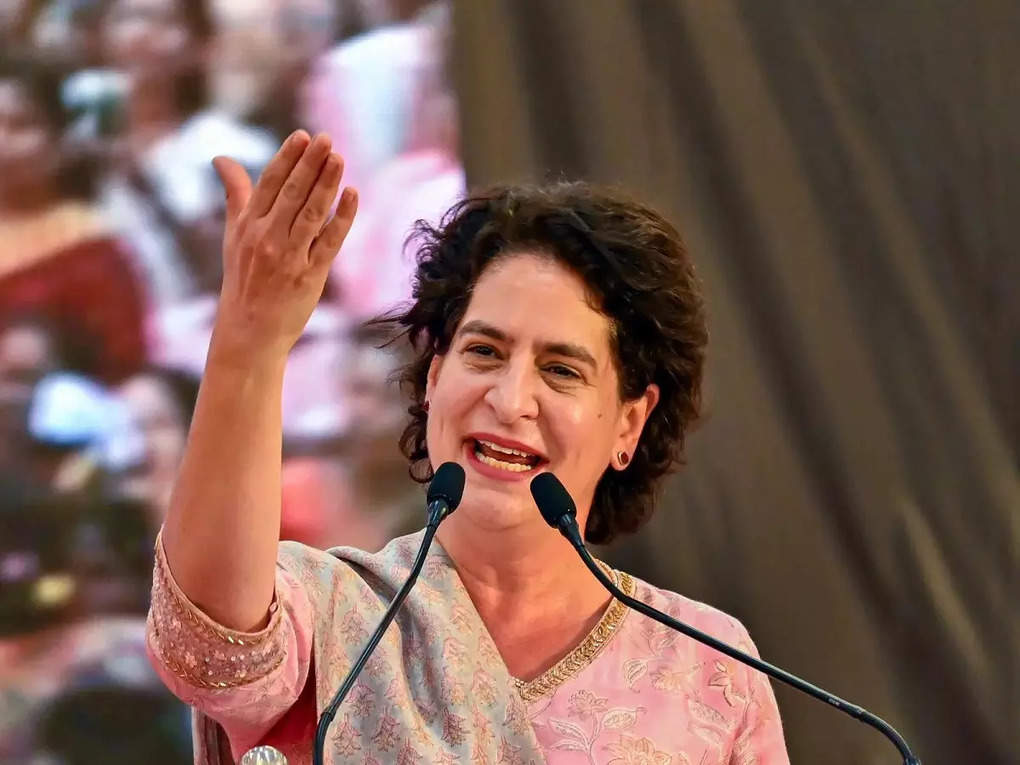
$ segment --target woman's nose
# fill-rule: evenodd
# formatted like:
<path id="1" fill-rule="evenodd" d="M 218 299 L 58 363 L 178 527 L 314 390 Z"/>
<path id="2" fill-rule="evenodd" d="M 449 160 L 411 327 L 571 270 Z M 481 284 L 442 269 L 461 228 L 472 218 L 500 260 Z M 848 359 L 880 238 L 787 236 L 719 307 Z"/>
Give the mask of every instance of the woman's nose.
<path id="1" fill-rule="evenodd" d="M 486 393 L 485 400 L 493 409 L 501 423 L 509 424 L 520 418 L 535 418 L 538 413 L 538 404 L 536 396 L 535 382 L 529 370 L 522 364 L 506 366 Z"/>

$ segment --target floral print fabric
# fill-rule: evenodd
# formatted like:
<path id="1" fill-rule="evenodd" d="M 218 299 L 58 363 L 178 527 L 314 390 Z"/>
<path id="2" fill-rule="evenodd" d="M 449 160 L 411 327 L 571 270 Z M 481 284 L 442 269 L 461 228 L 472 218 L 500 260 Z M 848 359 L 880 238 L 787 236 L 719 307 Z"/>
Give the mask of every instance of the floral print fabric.
<path id="1" fill-rule="evenodd" d="M 594 661 L 549 694 L 528 704 L 528 716 L 550 765 L 789 765 L 776 700 L 766 677 L 720 653 L 635 612 L 629 612 L 614 637 Z M 675 618 L 755 656 L 757 652 L 743 625 L 724 613 L 637 580 L 636 597 Z"/>
<path id="2" fill-rule="evenodd" d="M 784 765 L 788 763 L 775 699 L 766 678 L 716 652 L 635 613 L 627 613 L 597 652 L 586 651 L 601 625 L 573 652 L 592 660 L 568 662 L 577 670 L 537 698 L 511 677 L 446 553 L 435 543 L 421 577 L 335 718 L 327 744 L 327 763 L 444 763 L 586 765 Z M 215 765 L 231 762 L 260 741 L 295 704 L 310 681 L 316 715 L 325 708 L 409 570 L 421 539 L 421 533 L 395 540 L 376 555 L 345 547 L 325 552 L 294 543 L 281 543 L 273 614 L 265 630 L 250 635 L 227 630 L 210 621 L 177 589 L 159 543 L 148 633 L 149 655 L 170 690 L 195 708 L 196 764 Z M 720 612 L 634 579 L 637 597 L 687 623 L 752 653 L 755 649 L 742 625 Z M 292 765 L 311 762 L 311 744 L 305 736 L 282 747 Z"/>

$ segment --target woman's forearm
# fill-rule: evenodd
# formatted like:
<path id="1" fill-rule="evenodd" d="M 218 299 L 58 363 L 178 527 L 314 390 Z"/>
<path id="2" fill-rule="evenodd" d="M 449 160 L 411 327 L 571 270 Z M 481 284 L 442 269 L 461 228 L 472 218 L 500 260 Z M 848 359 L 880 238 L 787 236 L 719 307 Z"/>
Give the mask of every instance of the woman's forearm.
<path id="1" fill-rule="evenodd" d="M 266 625 L 273 593 L 281 507 L 281 396 L 285 357 L 240 364 L 218 358 L 215 351 L 210 353 L 186 449 L 163 531 L 163 543 L 169 566 L 183 593 L 211 618 L 230 629 L 254 631 Z"/>

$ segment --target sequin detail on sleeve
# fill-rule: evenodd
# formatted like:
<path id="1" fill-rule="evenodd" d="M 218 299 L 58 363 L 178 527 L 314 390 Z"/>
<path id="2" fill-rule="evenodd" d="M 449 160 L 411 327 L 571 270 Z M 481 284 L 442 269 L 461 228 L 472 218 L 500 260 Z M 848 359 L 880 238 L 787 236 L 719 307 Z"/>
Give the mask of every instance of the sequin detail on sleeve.
<path id="1" fill-rule="evenodd" d="M 157 539 L 151 604 L 148 619 L 149 644 L 156 658 L 175 675 L 193 687 L 206 688 L 230 688 L 254 682 L 268 675 L 282 663 L 285 655 L 287 621 L 281 618 L 282 610 L 275 596 L 270 609 L 270 622 L 264 629 L 253 633 L 231 630 L 216 623 L 189 600 L 174 580 L 166 560 L 160 535 Z"/>

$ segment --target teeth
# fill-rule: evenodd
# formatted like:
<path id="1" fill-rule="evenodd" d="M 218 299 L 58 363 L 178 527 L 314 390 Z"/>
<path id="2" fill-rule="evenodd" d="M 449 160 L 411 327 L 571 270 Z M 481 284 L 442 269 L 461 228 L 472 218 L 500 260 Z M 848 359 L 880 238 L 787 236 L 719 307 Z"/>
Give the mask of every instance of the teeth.
<path id="1" fill-rule="evenodd" d="M 476 450 L 475 455 L 478 460 L 488 465 L 511 472 L 523 472 L 531 470 L 532 466 L 526 464 L 510 463 L 493 458 L 481 453 Z"/>
<path id="2" fill-rule="evenodd" d="M 532 457 L 536 456 L 527 452 L 501 446 L 494 443 L 482 440 L 478 441 L 491 449 L 507 454 L 510 454 L 525 457 Z"/>

